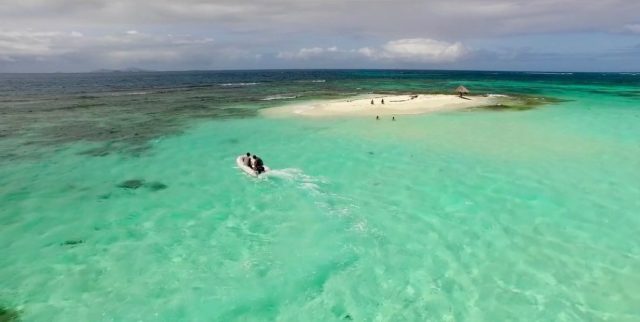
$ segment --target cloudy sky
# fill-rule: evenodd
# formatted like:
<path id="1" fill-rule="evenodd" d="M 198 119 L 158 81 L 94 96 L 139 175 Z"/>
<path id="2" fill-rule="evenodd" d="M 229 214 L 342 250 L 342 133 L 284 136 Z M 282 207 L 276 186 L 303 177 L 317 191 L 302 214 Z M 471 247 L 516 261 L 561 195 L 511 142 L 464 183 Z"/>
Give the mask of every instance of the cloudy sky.
<path id="1" fill-rule="evenodd" d="M 352 0 L 253 0 L 0 0 L 0 72 L 75 72 L 133 67 L 157 70 L 293 68 L 392 68 L 569 71 L 640 71 L 640 0 Z"/>

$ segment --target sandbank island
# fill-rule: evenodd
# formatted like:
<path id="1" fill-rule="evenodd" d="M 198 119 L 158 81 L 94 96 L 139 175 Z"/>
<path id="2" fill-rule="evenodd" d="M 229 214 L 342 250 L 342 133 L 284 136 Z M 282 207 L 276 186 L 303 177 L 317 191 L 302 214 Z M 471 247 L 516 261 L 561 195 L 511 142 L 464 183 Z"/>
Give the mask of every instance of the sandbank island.
<path id="1" fill-rule="evenodd" d="M 345 99 L 310 101 L 281 106 L 262 110 L 263 114 L 269 116 L 283 116 L 294 115 L 314 117 L 333 116 L 364 116 L 421 114 L 442 111 L 448 111 L 487 106 L 498 105 L 504 96 L 500 95 L 476 96 L 468 96 L 460 97 L 456 95 L 434 94 L 398 95 L 368 94 Z"/>

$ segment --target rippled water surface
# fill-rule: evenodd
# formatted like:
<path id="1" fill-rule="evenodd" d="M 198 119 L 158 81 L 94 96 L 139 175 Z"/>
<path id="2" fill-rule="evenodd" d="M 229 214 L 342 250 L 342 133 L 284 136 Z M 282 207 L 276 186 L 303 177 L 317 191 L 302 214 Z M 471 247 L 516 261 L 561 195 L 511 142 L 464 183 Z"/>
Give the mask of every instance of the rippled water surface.
<path id="1" fill-rule="evenodd" d="M 27 321 L 377 321 L 640 321 L 640 133 L 640 76 L 615 74 L 554 74 L 392 71 L 267 71 L 93 74 L 0 75 L 0 306 Z M 443 93 L 461 84 L 480 94 L 505 94 L 542 102 L 506 109 L 483 109 L 389 119 L 271 119 L 260 116 L 258 110 L 294 101 L 343 97 L 366 93 Z M 248 151 L 259 154 L 274 171 L 264 179 L 249 178 L 235 167 L 235 156 Z"/>

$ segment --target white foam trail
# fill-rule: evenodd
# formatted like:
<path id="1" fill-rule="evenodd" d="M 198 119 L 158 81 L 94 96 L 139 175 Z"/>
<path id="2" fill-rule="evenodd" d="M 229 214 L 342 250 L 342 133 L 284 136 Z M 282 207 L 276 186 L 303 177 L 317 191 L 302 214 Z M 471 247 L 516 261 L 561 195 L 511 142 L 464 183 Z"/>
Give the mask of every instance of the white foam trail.
<path id="1" fill-rule="evenodd" d="M 130 92 L 112 93 L 109 95 L 114 96 L 120 96 L 137 95 L 145 95 L 151 93 L 147 91 L 138 91 L 136 92 Z"/>
<path id="2" fill-rule="evenodd" d="M 279 94 L 277 95 L 268 96 L 259 100 L 267 101 L 274 100 L 293 99 L 299 97 L 295 95 L 289 95 Z"/>
<path id="3" fill-rule="evenodd" d="M 264 176 L 273 177 L 290 180 L 293 180 L 295 177 L 295 175 L 302 172 L 302 170 L 294 168 L 289 168 L 285 169 L 273 169 L 265 173 Z"/>
<path id="4" fill-rule="evenodd" d="M 328 179 L 321 177 L 316 177 L 305 174 L 303 170 L 296 168 L 287 168 L 273 170 L 273 169 L 261 176 L 266 180 L 274 178 L 284 180 L 293 184 L 305 192 L 309 194 L 314 198 L 316 206 L 322 209 L 328 215 L 339 217 L 350 217 L 354 206 L 347 197 L 325 191 L 323 191 L 322 185 L 328 183 Z"/>
<path id="5" fill-rule="evenodd" d="M 500 94 L 487 94 L 487 97 L 508 97 L 508 95 Z"/>
<path id="6" fill-rule="evenodd" d="M 307 175 L 304 171 L 298 168 L 287 168 L 283 169 L 273 169 L 265 173 L 264 175 L 270 177 L 274 177 L 288 180 L 292 181 L 315 182 L 325 183 L 326 180 Z"/>
<path id="7" fill-rule="evenodd" d="M 273 169 L 267 172 L 262 176 L 266 178 L 274 178 L 281 179 L 292 182 L 297 183 L 302 189 L 310 191 L 314 193 L 321 193 L 319 184 L 326 183 L 326 179 L 311 176 L 304 173 L 303 170 L 296 168 L 288 168 L 284 169 Z"/>
<path id="8" fill-rule="evenodd" d="M 251 86 L 259 84 L 260 83 L 250 82 L 246 83 L 240 82 L 242 83 L 228 83 L 218 84 L 221 86 L 226 86 L 224 87 L 231 86 Z"/>

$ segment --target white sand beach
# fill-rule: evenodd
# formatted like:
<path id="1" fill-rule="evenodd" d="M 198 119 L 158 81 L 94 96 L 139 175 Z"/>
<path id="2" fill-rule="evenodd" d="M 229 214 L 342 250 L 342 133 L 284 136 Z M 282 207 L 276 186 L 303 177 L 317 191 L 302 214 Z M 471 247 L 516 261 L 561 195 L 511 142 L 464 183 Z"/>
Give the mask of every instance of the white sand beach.
<path id="1" fill-rule="evenodd" d="M 394 115 L 421 114 L 440 111 L 447 111 L 492 105 L 499 103 L 499 97 L 493 96 L 466 96 L 462 98 L 456 95 L 434 94 L 400 95 L 384 95 L 368 94 L 347 99 L 315 101 L 291 104 L 262 110 L 263 114 L 269 116 L 281 116 L 294 115 L 314 117 L 333 116 L 361 116 Z"/>

